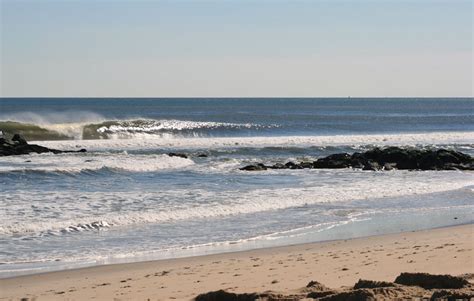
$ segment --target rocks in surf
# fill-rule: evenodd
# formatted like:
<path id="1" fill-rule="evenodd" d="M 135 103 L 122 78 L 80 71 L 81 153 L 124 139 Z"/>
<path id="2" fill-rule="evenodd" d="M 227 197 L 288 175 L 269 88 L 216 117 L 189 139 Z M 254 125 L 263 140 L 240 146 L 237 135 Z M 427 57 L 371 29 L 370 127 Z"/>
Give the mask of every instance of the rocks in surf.
<path id="1" fill-rule="evenodd" d="M 452 150 L 442 149 L 424 149 L 391 147 L 384 148 L 374 148 L 363 153 L 355 153 L 351 155 L 347 153 L 334 154 L 313 161 L 296 163 L 295 162 L 279 163 L 272 165 L 266 165 L 261 163 L 244 166 L 239 170 L 252 171 L 257 171 L 271 169 L 305 169 L 309 168 L 318 169 L 328 169 L 355 168 L 365 170 L 390 170 L 394 169 L 409 170 L 474 170 L 474 158 L 467 154 Z"/>
<path id="2" fill-rule="evenodd" d="M 178 157 L 186 159 L 189 157 L 185 154 L 181 153 L 176 153 L 172 152 L 167 154 L 169 155 L 167 156 L 174 157 Z"/>
<path id="3" fill-rule="evenodd" d="M 178 157 L 186 159 L 190 157 L 191 156 L 183 153 L 179 153 L 171 152 L 167 154 L 167 155 L 171 157 Z M 201 153 L 199 154 L 198 154 L 194 157 L 203 158 L 207 158 L 208 156 L 208 155 Z"/>
<path id="4" fill-rule="evenodd" d="M 27 155 L 25 154 L 38 153 L 38 154 L 45 153 L 51 153 L 58 154 L 63 153 L 86 152 L 86 149 L 82 149 L 78 151 L 67 151 L 52 149 L 38 145 L 33 144 L 29 144 L 24 137 L 18 134 L 16 134 L 9 140 L 5 138 L 0 138 L 0 156 Z"/>

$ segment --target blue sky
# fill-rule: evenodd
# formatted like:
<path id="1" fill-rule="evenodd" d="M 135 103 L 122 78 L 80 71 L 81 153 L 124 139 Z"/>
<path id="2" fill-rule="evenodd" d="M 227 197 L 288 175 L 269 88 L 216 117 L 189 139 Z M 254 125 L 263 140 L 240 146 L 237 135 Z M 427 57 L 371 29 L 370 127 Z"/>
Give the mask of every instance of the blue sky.
<path id="1" fill-rule="evenodd" d="M 64 0 L 60 1 L 38 0 L 1 0 L 1 96 L 292 96 L 473 96 L 473 1 L 452 0 L 370 1 L 244 1 L 160 1 Z"/>

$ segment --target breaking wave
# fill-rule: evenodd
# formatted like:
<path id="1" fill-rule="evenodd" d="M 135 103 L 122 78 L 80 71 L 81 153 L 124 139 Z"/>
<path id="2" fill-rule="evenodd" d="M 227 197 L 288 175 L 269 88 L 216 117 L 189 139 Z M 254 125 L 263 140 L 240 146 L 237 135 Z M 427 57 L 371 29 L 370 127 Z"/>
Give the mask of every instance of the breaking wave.
<path id="1" fill-rule="evenodd" d="M 142 135 L 151 135 L 161 137 L 171 137 L 180 136 L 189 137 L 212 136 L 213 132 L 218 132 L 225 135 L 227 132 L 238 131 L 244 129 L 256 129 L 278 127 L 275 125 L 263 125 L 247 123 L 230 123 L 205 121 L 170 120 L 140 119 L 132 119 L 128 120 L 102 120 L 95 122 L 76 122 L 50 123 L 42 121 L 35 123 L 31 121 L 24 121 L 10 120 L 0 121 L 0 130 L 7 135 L 18 133 L 22 135 L 28 140 L 42 141 L 51 140 L 79 140 L 104 139 L 119 138 L 124 139 Z"/>
<path id="2" fill-rule="evenodd" d="M 66 173 L 78 173 L 86 171 L 96 171 L 104 169 L 131 172 L 152 172 L 167 169 L 171 169 L 182 168 L 194 164 L 193 160 L 177 157 L 171 157 L 165 154 L 147 155 L 130 155 L 125 152 L 117 154 L 98 154 L 91 156 L 87 155 L 65 154 L 59 155 L 47 154 L 23 156 L 12 156 L 4 160 L 0 165 L 0 173 L 19 172 L 43 172 Z"/>
<path id="3" fill-rule="evenodd" d="M 95 231 L 107 228 L 173 222 L 184 220 L 217 218 L 321 204 L 337 203 L 372 200 L 378 202 L 388 198 L 407 196 L 417 196 L 466 188 L 466 193 L 471 194 L 472 176 L 456 172 L 449 172 L 449 179 L 438 173 L 412 172 L 398 172 L 391 175 L 382 176 L 372 173 L 366 174 L 361 179 L 349 181 L 343 178 L 332 185 L 327 182 L 315 187 L 260 189 L 245 191 L 223 191 L 211 192 L 199 189 L 195 190 L 196 195 L 191 199 L 186 190 L 175 190 L 165 191 L 161 190 L 141 192 L 134 191 L 115 193 L 102 192 L 90 193 L 43 192 L 39 191 L 30 195 L 18 193 L 8 194 L 5 199 L 3 222 L 0 226 L 0 235 L 32 236 L 55 235 L 87 231 Z M 21 207 L 23 215 L 35 215 L 35 221 L 24 223 L 14 215 Z M 122 209 L 118 212 L 108 210 L 119 202 Z M 56 215 L 61 218 L 50 219 L 50 215 Z M 43 200 L 39 204 L 36 200 Z M 73 200 L 82 200 L 79 203 Z M 344 182 L 348 184 L 339 185 Z"/>

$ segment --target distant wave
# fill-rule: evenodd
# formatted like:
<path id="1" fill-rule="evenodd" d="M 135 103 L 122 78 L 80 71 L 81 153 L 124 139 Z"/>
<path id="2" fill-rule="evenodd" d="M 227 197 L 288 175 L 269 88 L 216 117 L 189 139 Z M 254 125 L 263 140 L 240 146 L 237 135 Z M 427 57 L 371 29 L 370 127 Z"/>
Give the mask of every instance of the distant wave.
<path id="1" fill-rule="evenodd" d="M 132 138 L 136 136 L 145 134 L 163 137 L 172 137 L 177 135 L 195 137 L 212 135 L 211 131 L 228 131 L 244 129 L 255 129 L 273 127 L 277 125 L 270 125 L 268 126 L 248 123 L 244 124 L 217 122 L 208 122 L 177 120 L 131 119 L 133 120 L 109 120 L 93 123 L 74 122 L 66 123 L 43 123 L 37 124 L 26 122 L 13 121 L 9 120 L 5 121 L 0 121 L 0 130 L 9 135 L 17 133 L 21 134 L 28 140 L 44 141 L 47 140 L 81 140 L 119 138 Z"/>

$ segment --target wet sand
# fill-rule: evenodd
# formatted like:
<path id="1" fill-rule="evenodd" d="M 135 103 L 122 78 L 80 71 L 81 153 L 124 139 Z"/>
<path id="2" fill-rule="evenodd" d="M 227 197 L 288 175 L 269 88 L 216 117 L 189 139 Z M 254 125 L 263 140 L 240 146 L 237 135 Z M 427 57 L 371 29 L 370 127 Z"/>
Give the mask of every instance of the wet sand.
<path id="1" fill-rule="evenodd" d="M 222 289 L 232 292 L 262 292 L 268 290 L 287 293 L 298 290 L 313 279 L 331 288 L 338 288 L 351 286 L 360 279 L 384 281 L 392 281 L 402 272 L 424 272 L 434 274 L 460 275 L 474 272 L 474 224 L 460 226 L 355 239 L 298 245 L 178 259 L 101 266 L 4 279 L 0 280 L 0 300 L 19 300 L 23 298 L 34 300 L 190 300 L 200 293 Z"/>

